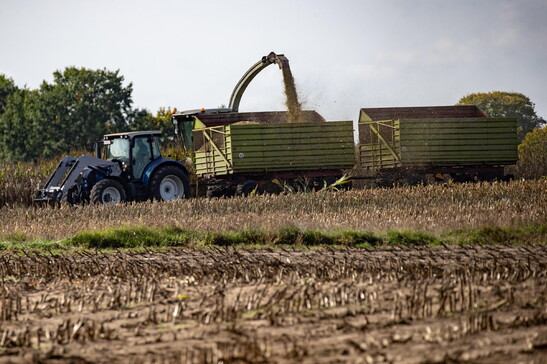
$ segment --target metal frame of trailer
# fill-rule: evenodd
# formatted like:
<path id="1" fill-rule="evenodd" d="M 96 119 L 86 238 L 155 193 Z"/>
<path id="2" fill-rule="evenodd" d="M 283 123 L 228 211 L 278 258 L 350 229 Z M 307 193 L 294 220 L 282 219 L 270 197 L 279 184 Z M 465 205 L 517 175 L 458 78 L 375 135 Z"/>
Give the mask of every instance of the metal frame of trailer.
<path id="1" fill-rule="evenodd" d="M 359 128 L 359 164 L 364 170 L 376 171 L 380 174 L 393 179 L 406 175 L 415 177 L 419 174 L 449 175 L 456 180 L 488 180 L 505 178 L 504 167 L 515 163 L 518 158 L 517 124 L 515 118 L 488 118 L 475 106 L 450 106 L 446 107 L 421 107 L 361 109 Z"/>
<path id="2" fill-rule="evenodd" d="M 243 184 L 267 185 L 278 180 L 293 181 L 297 179 L 308 179 L 313 184 L 319 185 L 323 182 L 333 182 L 343 175 L 343 170 L 351 168 L 355 165 L 355 146 L 353 138 L 353 124 L 350 120 L 341 122 L 262 124 L 255 123 L 223 125 L 207 128 L 195 129 L 193 134 L 196 172 L 202 183 L 230 188 L 237 184 L 240 191 Z"/>

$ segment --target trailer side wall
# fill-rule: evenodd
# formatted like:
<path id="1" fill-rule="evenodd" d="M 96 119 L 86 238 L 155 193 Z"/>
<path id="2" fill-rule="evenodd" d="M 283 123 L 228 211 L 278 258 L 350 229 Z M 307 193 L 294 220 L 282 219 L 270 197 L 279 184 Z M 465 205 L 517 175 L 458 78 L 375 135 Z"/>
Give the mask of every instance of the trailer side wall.
<path id="1" fill-rule="evenodd" d="M 232 125 L 196 130 L 194 134 L 196 142 L 196 167 L 198 175 L 222 175 L 236 173 L 255 173 L 279 171 L 302 171 L 351 168 L 355 163 L 355 156 L 353 134 L 353 124 L 350 120 L 341 122 L 330 122 L 317 124 L 309 123 L 275 124 L 254 124 Z"/>
<path id="2" fill-rule="evenodd" d="M 428 119 L 406 119 L 379 121 L 369 121 L 359 123 L 361 166 L 368 169 L 378 169 L 398 167 L 436 166 L 500 166 L 514 164 L 518 158 L 517 151 L 517 128 L 516 119 L 512 118 L 430 118 Z"/>
<path id="3" fill-rule="evenodd" d="M 515 163 L 518 158 L 517 153 L 517 130 L 516 119 L 504 118 L 465 118 L 449 119 L 443 118 L 426 120 L 416 119 L 404 119 L 400 121 L 401 144 L 401 161 L 403 165 L 419 165 L 424 163 L 439 165 L 506 165 Z"/>

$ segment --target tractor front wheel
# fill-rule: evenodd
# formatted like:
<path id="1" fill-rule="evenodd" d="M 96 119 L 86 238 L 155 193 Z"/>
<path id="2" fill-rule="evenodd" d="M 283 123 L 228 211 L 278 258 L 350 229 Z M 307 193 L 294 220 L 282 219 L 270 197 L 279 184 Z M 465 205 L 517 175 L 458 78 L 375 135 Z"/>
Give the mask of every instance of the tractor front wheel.
<path id="1" fill-rule="evenodd" d="M 153 176 L 150 183 L 150 192 L 152 198 L 161 201 L 169 201 L 177 199 L 186 198 L 190 198 L 190 185 L 188 177 L 182 169 L 176 166 L 168 165 L 169 166 L 160 167 L 158 171 Z"/>
<path id="2" fill-rule="evenodd" d="M 92 203 L 97 204 L 101 204 L 112 205 L 127 201 L 126 200 L 126 194 L 124 189 L 122 185 L 118 182 L 114 180 L 108 179 L 103 179 L 94 185 L 91 191 L 90 198 Z"/>

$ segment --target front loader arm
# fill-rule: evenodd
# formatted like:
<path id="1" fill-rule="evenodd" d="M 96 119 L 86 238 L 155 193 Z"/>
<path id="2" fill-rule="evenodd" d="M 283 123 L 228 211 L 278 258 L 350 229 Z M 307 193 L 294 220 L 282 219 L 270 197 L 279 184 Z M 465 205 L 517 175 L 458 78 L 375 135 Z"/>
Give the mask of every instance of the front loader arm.
<path id="1" fill-rule="evenodd" d="M 104 160 L 87 155 L 82 155 L 80 158 L 68 157 L 63 158 L 54 172 L 43 188 L 38 190 L 35 198 L 35 202 L 39 202 L 52 201 L 61 202 L 68 193 L 70 188 L 74 186 L 82 171 L 86 168 L 100 166 L 104 169 L 112 169 L 119 168 L 117 163 Z"/>

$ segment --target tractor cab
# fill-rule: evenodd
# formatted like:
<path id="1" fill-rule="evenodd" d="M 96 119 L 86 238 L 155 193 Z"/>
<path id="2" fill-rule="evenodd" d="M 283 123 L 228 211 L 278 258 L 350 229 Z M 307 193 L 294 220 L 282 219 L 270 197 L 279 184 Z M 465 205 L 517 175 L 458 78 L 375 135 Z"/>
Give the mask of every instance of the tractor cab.
<path id="1" fill-rule="evenodd" d="M 102 159 L 119 163 L 121 169 L 127 173 L 131 180 L 141 180 L 146 167 L 152 162 L 161 157 L 159 139 L 161 135 L 161 131 L 147 131 L 145 132 L 133 132 L 108 134 L 103 137 L 103 140 L 97 143 L 96 152 L 96 157 Z"/>

